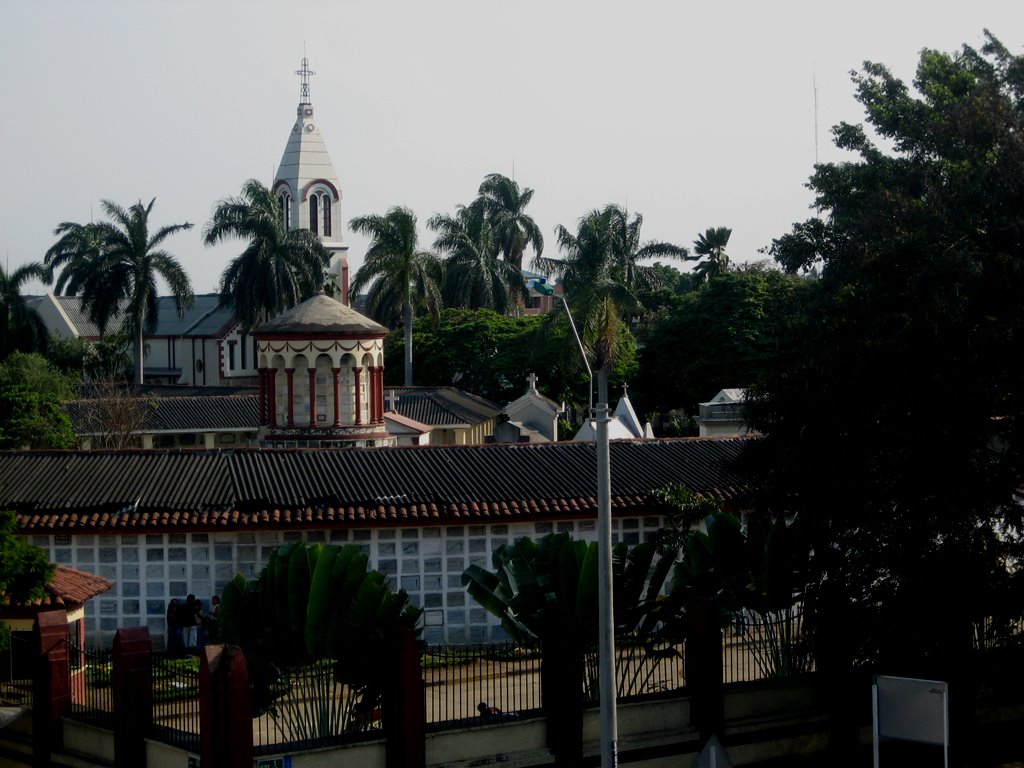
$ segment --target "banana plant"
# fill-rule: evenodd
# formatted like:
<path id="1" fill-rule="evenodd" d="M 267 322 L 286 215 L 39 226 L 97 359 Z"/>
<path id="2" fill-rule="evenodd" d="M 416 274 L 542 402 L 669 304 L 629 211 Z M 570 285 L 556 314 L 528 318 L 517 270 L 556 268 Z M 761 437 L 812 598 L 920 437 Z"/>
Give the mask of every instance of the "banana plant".
<path id="1" fill-rule="evenodd" d="M 387 654 L 391 641 L 403 627 L 416 631 L 422 611 L 411 604 L 405 591 L 393 592 L 382 574 L 368 569 L 368 558 L 357 546 L 329 546 L 288 543 L 275 550 L 257 579 L 247 582 L 240 574 L 227 584 L 222 595 L 220 623 L 225 641 L 242 646 L 249 662 L 256 700 L 268 712 L 286 692 L 280 681 L 288 676 L 284 670 L 330 660 L 335 680 L 360 692 L 362 701 L 379 695 L 381 672 L 387 668 Z"/>

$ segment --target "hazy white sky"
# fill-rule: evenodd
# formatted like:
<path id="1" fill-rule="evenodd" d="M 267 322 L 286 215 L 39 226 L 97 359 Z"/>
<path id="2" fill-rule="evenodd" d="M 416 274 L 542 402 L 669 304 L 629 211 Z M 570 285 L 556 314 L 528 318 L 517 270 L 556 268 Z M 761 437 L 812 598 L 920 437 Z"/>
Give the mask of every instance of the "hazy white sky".
<path id="1" fill-rule="evenodd" d="M 978 46 L 987 27 L 1015 53 L 1021 53 L 1024 4 L 1007 0 L 848 2 L 559 2 L 551 0 L 312 1 L 0 0 L 0 224 L 0 253 L 12 267 L 42 258 L 59 221 L 88 221 L 105 197 L 124 205 L 156 197 L 155 223 L 194 222 L 196 229 L 167 241 L 201 293 L 215 290 L 223 266 L 242 246 L 203 247 L 200 232 L 216 200 L 237 193 L 246 177 L 270 181 L 293 125 L 300 87 L 295 71 L 305 50 L 314 71 L 310 95 L 343 190 L 343 220 L 399 204 L 411 207 L 421 220 L 471 200 L 485 174 L 500 171 L 537 190 L 530 211 L 548 239 L 547 255 L 556 255 L 553 228 L 560 223 L 571 227 L 586 210 L 616 201 L 645 216 L 644 237 L 688 245 L 708 226 L 731 226 L 733 259 L 758 258 L 757 250 L 807 216 L 810 194 L 804 187 L 815 158 L 815 81 L 820 159 L 836 159 L 828 128 L 840 120 L 861 121 L 848 73 L 866 59 L 884 63 L 909 80 L 922 47 L 951 51 L 966 43 Z M 360 266 L 367 241 L 346 233 L 353 271 Z"/>

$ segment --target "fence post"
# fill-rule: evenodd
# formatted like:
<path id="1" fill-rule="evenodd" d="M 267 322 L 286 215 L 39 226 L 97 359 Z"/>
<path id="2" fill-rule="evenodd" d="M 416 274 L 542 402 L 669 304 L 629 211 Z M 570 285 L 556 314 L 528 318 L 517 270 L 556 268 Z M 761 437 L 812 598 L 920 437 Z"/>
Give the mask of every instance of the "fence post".
<path id="1" fill-rule="evenodd" d="M 423 678 L 419 653 L 413 632 L 407 628 L 401 628 L 395 641 L 396 663 L 389 667 L 382 704 L 382 712 L 386 741 L 386 768 L 424 768 L 426 763 L 425 734 L 425 723 L 426 717 Z"/>
<path id="2" fill-rule="evenodd" d="M 583 762 L 584 659 L 582 642 L 578 636 L 573 615 L 563 609 L 556 609 L 545 621 L 545 628 L 541 644 L 541 701 L 546 723 L 546 741 L 555 758 L 557 768 L 578 768 Z"/>
<path id="3" fill-rule="evenodd" d="M 246 660 L 241 648 L 231 645 L 207 645 L 200 654 L 200 755 L 202 765 L 220 768 L 252 768 L 254 758 L 251 701 Z"/>
<path id="4" fill-rule="evenodd" d="M 113 701 L 115 717 L 114 726 L 115 766 L 122 768 L 135 767 L 146 768 L 146 749 L 145 738 L 152 724 L 152 648 L 148 627 L 118 629 L 113 643 L 112 670 Z"/>
<path id="5" fill-rule="evenodd" d="M 61 718 L 71 710 L 71 684 L 68 648 L 69 631 L 66 611 L 61 609 L 42 612 L 37 615 L 34 624 L 36 643 L 35 673 L 33 683 L 33 767 L 45 768 L 50 765 L 51 748 L 62 745 Z"/>
<path id="6" fill-rule="evenodd" d="M 685 642 L 686 684 L 690 694 L 690 724 L 697 728 L 702 746 L 712 735 L 720 731 L 724 718 L 723 667 L 723 646 L 717 606 L 713 600 L 699 599 L 687 607 L 687 614 L 690 620 L 690 629 Z"/>

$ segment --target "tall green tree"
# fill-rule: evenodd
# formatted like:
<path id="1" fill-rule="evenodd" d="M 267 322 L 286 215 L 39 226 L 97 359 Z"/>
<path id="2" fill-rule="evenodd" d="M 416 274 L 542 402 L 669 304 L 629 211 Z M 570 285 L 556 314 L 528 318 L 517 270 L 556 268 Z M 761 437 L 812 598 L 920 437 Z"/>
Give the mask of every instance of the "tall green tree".
<path id="1" fill-rule="evenodd" d="M 25 353 L 14 351 L 0 365 L 0 449 L 6 450 L 74 448 L 75 436 L 70 419 L 63 409 L 64 403 L 76 395 L 79 381 L 75 375 L 62 373 L 38 353 Z"/>
<path id="2" fill-rule="evenodd" d="M 405 385 L 411 385 L 413 380 L 413 326 L 414 310 L 420 306 L 435 319 L 442 305 L 441 287 L 443 280 L 443 268 L 437 256 L 418 247 L 417 221 L 414 213 L 408 208 L 394 206 L 383 215 L 368 215 L 354 218 L 349 223 L 353 231 L 370 237 L 371 241 L 363 265 L 356 274 L 351 285 L 353 295 L 365 288 L 369 288 L 367 306 L 370 315 L 379 321 L 390 324 L 396 311 L 399 311 L 404 329 L 404 367 Z"/>
<path id="3" fill-rule="evenodd" d="M 962 683 L 975 622 L 992 615 L 1020 614 L 1022 603 L 1017 571 L 1024 517 L 1012 495 L 1022 482 L 1024 435 L 1024 314 L 1019 310 L 1024 278 L 1024 62 L 988 33 L 980 51 L 967 45 L 954 54 L 922 50 L 912 87 L 879 64 L 868 62 L 853 78 L 857 99 L 865 109 L 867 125 L 840 124 L 833 130 L 837 146 L 853 154 L 849 161 L 818 165 L 810 183 L 824 217 L 801 222 L 773 243 L 772 253 L 789 271 L 818 268 L 822 277 L 804 318 L 785 341 L 786 362 L 768 375 L 754 397 L 751 417 L 767 438 L 758 445 L 768 504 L 778 510 L 807 510 L 819 583 L 820 669 L 865 661 Z"/>
<path id="4" fill-rule="evenodd" d="M 242 325 L 250 330 L 262 321 L 311 297 L 323 287 L 329 256 L 318 236 L 306 229 L 286 229 L 282 212 L 271 189 L 252 178 L 243 184 L 240 196 L 227 198 L 217 203 L 211 218 L 203 228 L 205 244 L 211 245 L 228 240 L 239 239 L 247 243 L 241 254 L 231 260 L 221 275 L 220 290 L 223 302 L 232 308 Z"/>
<path id="5" fill-rule="evenodd" d="M 644 259 L 686 257 L 686 249 L 666 242 L 652 241 L 642 243 L 639 237 L 643 219 L 639 213 L 630 218 L 628 211 L 615 204 L 609 204 L 603 209 L 590 211 L 579 220 L 575 234 L 561 225 L 555 229 L 563 260 L 537 258 L 534 263 L 536 268 L 560 279 L 598 376 L 598 401 L 608 403 L 608 378 L 618 352 L 621 323 L 643 311 L 636 292 L 659 286 L 662 271 L 640 263 Z"/>
<path id="6" fill-rule="evenodd" d="M 0 338 L 0 358 L 5 357 L 15 350 L 30 352 L 44 348 L 47 338 L 46 327 L 37 311 L 27 304 L 21 292 L 24 285 L 30 279 L 45 279 L 47 270 L 39 263 L 29 263 L 21 266 L 9 273 L 0 266 Z"/>
<path id="7" fill-rule="evenodd" d="M 438 233 L 433 246 L 438 252 L 447 254 L 443 295 L 445 306 L 472 309 L 487 308 L 504 314 L 514 307 L 513 295 L 525 299 L 527 294 L 521 271 L 509 262 L 498 258 L 500 243 L 488 217 L 484 198 L 479 198 L 468 206 L 458 206 L 455 216 L 437 214 L 428 220 L 428 227 Z"/>
<path id="8" fill-rule="evenodd" d="M 158 318 L 158 284 L 161 279 L 170 290 L 180 317 L 193 301 L 193 292 L 187 275 L 174 256 L 161 246 L 170 235 L 193 228 L 191 223 L 164 225 L 151 234 L 149 218 L 155 203 L 155 198 L 147 205 L 139 202 L 126 209 L 108 200 L 101 201 L 103 210 L 110 221 L 86 225 L 63 223 L 54 232 L 61 237 L 47 253 L 45 263 L 50 271 L 61 269 L 56 286 L 80 297 L 82 308 L 103 332 L 111 319 L 120 313 L 122 329 L 135 340 L 135 383 L 143 384 L 144 335 L 155 330 Z"/>
<path id="9" fill-rule="evenodd" d="M 543 236 L 537 224 L 525 211 L 532 199 L 535 190 L 528 188 L 520 188 L 517 182 L 500 174 L 492 173 L 487 176 L 481 184 L 478 193 L 486 208 L 487 218 L 499 244 L 503 260 L 517 269 L 522 270 L 523 255 L 527 247 L 532 247 L 536 257 L 541 257 L 544 246 Z"/>
<path id="10" fill-rule="evenodd" d="M 733 230 L 726 227 L 709 228 L 694 241 L 693 258 L 701 261 L 694 267 L 694 272 L 702 282 L 706 282 L 726 272 L 730 262 L 726 249 Z"/>

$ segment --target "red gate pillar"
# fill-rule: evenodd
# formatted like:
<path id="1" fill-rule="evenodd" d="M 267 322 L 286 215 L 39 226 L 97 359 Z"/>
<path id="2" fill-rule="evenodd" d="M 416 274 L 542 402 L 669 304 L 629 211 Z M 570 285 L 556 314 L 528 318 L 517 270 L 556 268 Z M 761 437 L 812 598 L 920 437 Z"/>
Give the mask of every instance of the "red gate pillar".
<path id="1" fill-rule="evenodd" d="M 207 645 L 200 658 L 200 754 L 202 765 L 220 768 L 252 768 L 254 758 L 251 701 L 246 660 L 240 647 L 229 645 Z"/>
<path id="2" fill-rule="evenodd" d="M 52 747 L 62 745 L 61 718 L 71 710 L 71 683 L 68 647 L 69 631 L 66 612 L 60 609 L 39 613 L 34 623 L 34 632 L 36 639 L 36 666 L 33 683 L 33 766 L 40 768 L 49 767 Z"/>
<path id="3" fill-rule="evenodd" d="M 401 629 L 396 643 L 395 663 L 389 668 L 389 676 L 382 703 L 382 711 L 386 740 L 386 768 L 422 768 L 426 765 L 425 732 L 426 717 L 423 680 L 419 653 L 413 633 L 408 629 Z"/>
<path id="4" fill-rule="evenodd" d="M 114 727 L 115 767 L 120 768 L 138 767 L 146 768 L 146 750 L 145 737 L 152 723 L 152 647 L 148 627 L 120 628 L 116 633 L 113 645 L 112 671 L 113 699 L 115 716 Z"/>

